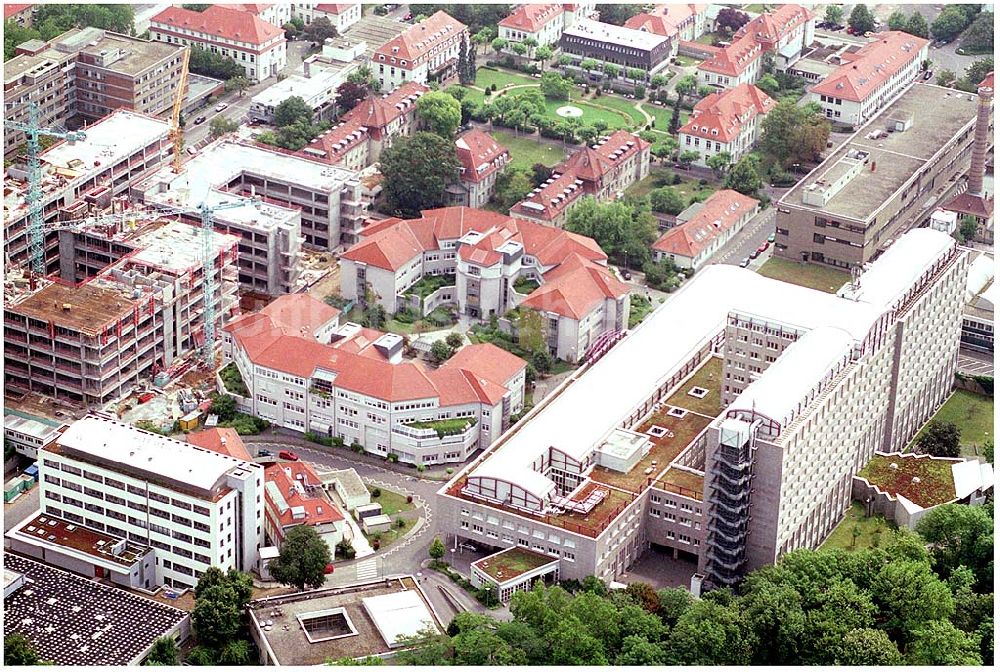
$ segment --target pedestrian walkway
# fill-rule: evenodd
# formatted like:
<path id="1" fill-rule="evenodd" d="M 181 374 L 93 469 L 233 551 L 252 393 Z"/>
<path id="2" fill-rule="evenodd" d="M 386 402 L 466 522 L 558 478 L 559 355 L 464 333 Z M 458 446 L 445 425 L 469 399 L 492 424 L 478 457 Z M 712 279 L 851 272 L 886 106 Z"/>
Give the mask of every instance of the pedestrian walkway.
<path id="1" fill-rule="evenodd" d="M 368 581 L 377 579 L 379 574 L 378 569 L 378 563 L 377 558 L 371 558 L 371 559 L 361 562 L 356 565 L 357 579 L 359 582 L 364 581 Z"/>

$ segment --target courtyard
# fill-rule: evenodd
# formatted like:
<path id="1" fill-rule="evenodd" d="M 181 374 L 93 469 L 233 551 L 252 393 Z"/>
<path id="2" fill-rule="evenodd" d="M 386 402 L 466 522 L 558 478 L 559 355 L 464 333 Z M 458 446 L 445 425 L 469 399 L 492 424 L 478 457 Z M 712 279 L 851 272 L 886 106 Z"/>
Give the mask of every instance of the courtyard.
<path id="1" fill-rule="evenodd" d="M 981 457 L 983 453 L 983 444 L 993 439 L 994 399 L 989 397 L 964 390 L 956 390 L 940 408 L 931 419 L 946 423 L 954 423 L 961 432 L 960 446 L 962 457 Z"/>
<path id="2" fill-rule="evenodd" d="M 850 280 L 850 274 L 844 271 L 827 266 L 804 262 L 798 262 L 778 257 L 772 256 L 756 271 L 761 275 L 788 283 L 810 288 L 829 293 L 835 293 L 846 283 Z"/>

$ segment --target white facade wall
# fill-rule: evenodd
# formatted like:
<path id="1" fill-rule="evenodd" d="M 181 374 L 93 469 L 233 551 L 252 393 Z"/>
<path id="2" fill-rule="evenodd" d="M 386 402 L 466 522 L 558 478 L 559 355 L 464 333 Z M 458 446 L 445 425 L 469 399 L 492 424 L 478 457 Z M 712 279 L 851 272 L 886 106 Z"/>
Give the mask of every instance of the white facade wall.
<path id="1" fill-rule="evenodd" d="M 535 39 L 539 46 L 550 45 L 558 42 L 565 26 L 563 16 L 564 12 L 560 12 L 553 15 L 551 19 L 534 32 L 511 28 L 501 25 L 499 27 L 499 36 L 511 43 L 516 42 L 522 42 L 529 37 Z M 510 46 L 505 50 L 510 51 Z"/>
<path id="2" fill-rule="evenodd" d="M 764 115 L 757 114 L 746 123 L 742 125 L 739 136 L 730 142 L 710 139 L 684 133 L 679 133 L 680 151 L 696 151 L 700 157 L 693 164 L 703 167 L 707 167 L 707 161 L 710 157 L 723 152 L 727 152 L 732 156 L 731 163 L 735 164 L 738 160 L 753 148 L 759 136 L 760 128 Z"/>
<path id="3" fill-rule="evenodd" d="M 228 39 L 218 36 L 153 21 L 150 26 L 151 39 L 172 44 L 200 47 L 228 58 L 244 68 L 247 78 L 254 82 L 259 82 L 277 74 L 287 65 L 287 53 L 285 36 L 280 34 L 260 45 Z"/>
<path id="4" fill-rule="evenodd" d="M 726 74 L 722 74 L 699 68 L 697 71 L 698 84 L 711 86 L 722 89 L 734 88 L 734 87 L 744 83 L 753 84 L 759 79 L 762 71 L 762 60 L 761 56 L 762 52 L 758 51 L 757 55 L 749 65 L 739 74 L 735 76 Z"/>
<path id="5" fill-rule="evenodd" d="M 263 543 L 263 466 L 248 464 L 241 477 L 231 473 L 226 478 L 227 491 L 215 500 L 211 501 L 138 478 L 42 449 L 39 462 L 40 501 L 45 511 L 72 521 L 153 547 L 157 556 L 156 583 L 180 587 L 193 587 L 202 573 L 212 566 L 250 571 L 256 567 L 258 552 Z"/>
<path id="6" fill-rule="evenodd" d="M 360 2 L 355 4 L 347 10 L 339 14 L 326 13 L 316 8 L 318 3 L 297 3 L 291 6 L 291 15 L 300 19 L 307 25 L 317 18 L 326 17 L 341 35 L 362 18 L 362 6 Z"/>

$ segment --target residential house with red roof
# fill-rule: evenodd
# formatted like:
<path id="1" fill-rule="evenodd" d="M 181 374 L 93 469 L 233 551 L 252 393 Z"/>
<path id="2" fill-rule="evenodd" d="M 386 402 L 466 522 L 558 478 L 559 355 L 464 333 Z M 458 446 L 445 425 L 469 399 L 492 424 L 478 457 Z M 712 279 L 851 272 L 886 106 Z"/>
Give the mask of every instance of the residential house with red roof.
<path id="1" fill-rule="evenodd" d="M 414 81 L 424 84 L 430 81 L 442 81 L 454 74 L 457 64 L 460 46 L 464 39 L 468 44 L 469 36 L 467 27 L 443 11 L 438 11 L 423 21 L 414 25 L 375 50 L 371 57 L 371 70 L 374 77 L 378 79 L 384 92 L 390 92 L 405 82 Z"/>
<path id="2" fill-rule="evenodd" d="M 276 75 L 286 66 L 286 41 L 283 29 L 266 21 L 253 12 L 232 8 L 226 5 L 212 5 L 200 13 L 177 6 L 171 6 L 150 19 L 149 33 L 153 40 L 187 46 L 194 46 L 214 52 L 233 61 L 245 69 L 247 78 L 256 83 Z"/>
<path id="3" fill-rule="evenodd" d="M 694 204 L 678 216 L 677 225 L 667 230 L 652 246 L 654 261 L 670 260 L 679 268 L 697 269 L 710 259 L 723 245 L 740 232 L 746 224 L 759 210 L 759 201 L 729 189 L 716 192 L 704 202 Z"/>
<path id="4" fill-rule="evenodd" d="M 416 82 L 407 82 L 384 96 L 370 95 L 342 116 L 338 125 L 320 134 L 296 154 L 304 157 L 343 167 L 352 170 L 361 170 L 379 161 L 382 150 L 390 146 L 396 137 L 410 135 L 418 129 L 419 123 L 416 113 L 416 100 L 430 89 L 426 86 Z"/>
<path id="5" fill-rule="evenodd" d="M 694 41 L 707 31 L 706 21 L 708 5 L 688 3 L 686 4 L 656 4 L 651 11 L 639 13 L 631 17 L 625 22 L 624 26 L 631 29 L 649 32 L 675 39 L 675 46 L 678 40 Z"/>
<path id="6" fill-rule="evenodd" d="M 296 526 L 307 525 L 313 528 L 329 547 L 331 557 L 334 557 L 336 546 L 344 539 L 345 516 L 327 495 L 323 484 L 315 470 L 307 462 L 297 461 L 271 463 L 264 469 L 264 531 L 271 544 L 280 547 L 288 531 Z"/>
<path id="7" fill-rule="evenodd" d="M 887 104 L 914 81 L 920 72 L 921 63 L 928 57 L 929 41 L 900 31 L 886 31 L 878 34 L 876 40 L 865 45 L 854 53 L 845 52 L 841 57 L 842 63 L 835 71 L 809 89 L 809 100 L 819 104 L 827 118 L 834 122 L 851 126 L 860 126 L 876 115 Z"/>
<path id="8" fill-rule="evenodd" d="M 538 46 L 552 45 L 558 42 L 565 26 L 563 5 L 558 3 L 542 4 L 528 4 L 517 5 L 510 15 L 501 20 L 498 25 L 499 31 L 499 37 L 508 41 L 508 50 L 510 44 L 522 42 L 530 38 L 535 40 Z"/>
<path id="9" fill-rule="evenodd" d="M 247 449 L 239 434 L 232 428 L 216 427 L 188 433 L 186 436 L 188 443 L 209 450 L 238 459 L 252 462 L 253 458 Z"/>
<path id="10" fill-rule="evenodd" d="M 310 325 L 302 325 L 302 318 L 286 320 L 285 310 L 247 314 L 227 324 L 223 331 L 224 359 L 235 363 L 248 389 L 248 396 L 236 396 L 241 409 L 287 429 L 338 438 L 347 444 L 360 444 L 367 452 L 383 457 L 393 454 L 402 462 L 421 464 L 464 461 L 478 448 L 488 446 L 499 437 L 523 406 L 526 362 L 491 344 L 469 345 L 447 363 L 435 369 L 402 357 L 404 338 L 348 323 L 337 326 L 326 341 L 316 339 L 312 323 L 322 319 L 325 304 L 304 294 L 296 301 L 317 304 L 302 311 Z"/>
<path id="11" fill-rule="evenodd" d="M 296 17 L 301 18 L 307 26 L 317 18 L 326 17 L 341 35 L 348 29 L 361 20 L 362 16 L 362 5 L 359 1 L 352 3 L 296 3 L 293 7 L 293 12 Z"/>
<path id="12" fill-rule="evenodd" d="M 809 10 L 795 4 L 778 5 L 773 12 L 758 15 L 736 32 L 731 43 L 698 65 L 698 84 L 724 88 L 730 88 L 739 84 L 754 83 L 764 74 L 764 54 L 770 54 L 776 69 L 782 71 L 797 62 L 805 50 L 814 41 L 814 20 Z"/>
<path id="13" fill-rule="evenodd" d="M 511 159 L 509 151 L 489 135 L 476 127 L 458 136 L 455 142 L 457 158 L 460 164 L 459 180 L 448 187 L 447 192 L 450 203 L 475 208 L 485 207 L 493 192 L 498 176 Z"/>
<path id="14" fill-rule="evenodd" d="M 696 104 L 688 122 L 678 130 L 681 151 L 695 151 L 699 155 L 694 164 L 707 167 L 707 161 L 710 157 L 723 152 L 728 153 L 733 164 L 753 148 L 758 138 L 764 118 L 777 103 L 754 85 L 746 83 L 708 95 Z"/>
<path id="15" fill-rule="evenodd" d="M 609 200 L 624 192 L 630 185 L 648 175 L 650 163 L 650 143 L 627 131 L 619 130 L 600 140 L 596 144 L 584 148 L 554 168 L 551 176 L 524 199 L 511 208 L 510 212 L 512 216 L 558 227 L 563 225 L 570 209 L 584 195 L 592 195 L 598 200 Z"/>
<path id="16" fill-rule="evenodd" d="M 35 8 L 34 4 L 26 4 L 4 3 L 3 7 L 4 11 L 4 22 L 13 21 L 19 25 L 26 26 L 31 24 Z"/>
<path id="17" fill-rule="evenodd" d="M 423 315 L 443 303 L 456 303 L 461 313 L 479 319 L 503 316 L 519 305 L 537 310 L 545 316 L 546 341 L 552 354 L 568 361 L 577 361 L 601 333 L 623 329 L 629 312 L 628 289 L 607 267 L 607 256 L 592 239 L 532 221 L 464 207 L 451 207 L 423 211 L 421 219 L 381 221 L 362 231 L 363 239 L 341 256 L 341 295 L 354 300 L 370 289 L 389 313 L 405 306 L 417 307 Z M 455 283 L 441 287 L 427 297 L 409 296 L 408 289 L 426 275 L 454 275 Z M 523 291 L 528 281 L 539 287 Z"/>

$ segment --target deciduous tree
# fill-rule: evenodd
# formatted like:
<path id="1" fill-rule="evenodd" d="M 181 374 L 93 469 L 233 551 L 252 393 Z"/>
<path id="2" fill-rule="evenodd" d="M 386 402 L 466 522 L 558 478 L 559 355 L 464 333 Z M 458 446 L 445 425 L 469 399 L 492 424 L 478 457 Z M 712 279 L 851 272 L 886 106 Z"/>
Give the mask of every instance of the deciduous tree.
<path id="1" fill-rule="evenodd" d="M 943 618 L 928 622 L 914 632 L 912 640 L 907 647 L 906 662 L 911 665 L 938 666 L 968 665 L 977 666 L 982 664 L 977 637 L 963 632 Z"/>
<path id="2" fill-rule="evenodd" d="M 175 639 L 170 636 L 164 636 L 156 639 L 146 661 L 146 665 L 159 665 L 170 666 L 178 664 L 178 651 Z"/>
<path id="3" fill-rule="evenodd" d="M 399 138 L 381 154 L 380 170 L 384 178 L 384 191 L 387 203 L 391 210 L 407 217 L 417 217 L 421 210 L 445 205 L 445 188 L 457 178 L 459 166 L 455 153 L 453 143 L 433 133 L 417 132 L 412 136 Z"/>
<path id="4" fill-rule="evenodd" d="M 729 170 L 725 180 L 725 187 L 737 191 L 742 194 L 753 197 L 757 195 L 762 186 L 762 181 L 758 169 L 757 161 L 752 155 L 748 154 L 743 157 Z"/>
<path id="5" fill-rule="evenodd" d="M 920 452 L 939 457 L 958 457 L 960 453 L 960 444 L 961 432 L 956 424 L 949 422 L 943 422 L 939 420 L 932 420 L 917 439 L 917 446 Z"/>
<path id="6" fill-rule="evenodd" d="M 853 9 L 848 20 L 848 24 L 855 33 L 863 35 L 876 29 L 876 21 L 874 16 L 866 4 L 856 4 Z"/>
<path id="7" fill-rule="evenodd" d="M 292 528 L 286 533 L 278 557 L 268 563 L 268 570 L 277 581 L 286 585 L 292 585 L 303 591 L 306 587 L 317 588 L 323 586 L 326 578 L 325 569 L 332 559 L 329 547 L 312 526 L 299 525 Z"/>
<path id="8" fill-rule="evenodd" d="M 452 140 L 461 122 L 461 105 L 455 98 L 442 91 L 431 91 L 419 97 L 416 104 L 418 117 L 435 133 L 446 140 Z"/>

